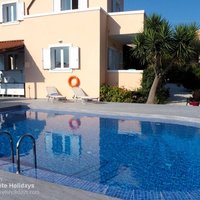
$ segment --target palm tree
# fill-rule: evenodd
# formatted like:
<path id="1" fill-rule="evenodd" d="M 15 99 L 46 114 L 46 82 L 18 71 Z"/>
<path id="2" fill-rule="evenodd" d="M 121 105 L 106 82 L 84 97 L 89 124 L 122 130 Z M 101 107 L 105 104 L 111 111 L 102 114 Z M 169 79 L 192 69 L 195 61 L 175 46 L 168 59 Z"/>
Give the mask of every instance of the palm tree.
<path id="1" fill-rule="evenodd" d="M 198 52 L 199 50 L 199 41 L 197 33 L 197 28 L 195 24 L 190 24 L 192 25 L 180 25 L 175 27 L 175 31 L 173 33 L 173 47 L 171 53 L 172 56 L 175 63 L 176 63 L 179 65 L 185 64 L 191 61 Z"/>
<path id="2" fill-rule="evenodd" d="M 173 30 L 169 24 L 167 20 L 158 15 L 154 14 L 151 16 L 147 17 L 144 26 L 144 31 L 136 36 L 133 41 L 134 47 L 133 51 L 133 55 L 140 60 L 142 64 L 147 64 L 147 66 L 152 67 L 154 71 L 155 77 L 148 96 L 147 103 L 155 103 L 155 98 L 161 82 L 165 73 L 175 64 L 182 64 L 190 61 L 192 57 L 195 53 L 195 49 L 194 44 L 196 43 L 197 33 L 197 28 L 194 24 L 190 25 L 179 25 Z"/>

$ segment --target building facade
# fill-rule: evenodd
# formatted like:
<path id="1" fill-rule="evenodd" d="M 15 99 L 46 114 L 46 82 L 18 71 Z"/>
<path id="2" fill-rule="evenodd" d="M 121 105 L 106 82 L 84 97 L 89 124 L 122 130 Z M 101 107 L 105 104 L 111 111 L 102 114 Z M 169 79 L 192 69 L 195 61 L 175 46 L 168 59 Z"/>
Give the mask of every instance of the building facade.
<path id="1" fill-rule="evenodd" d="M 5 95 L 23 95 L 28 98 L 46 98 L 46 86 L 55 86 L 62 95 L 70 99 L 73 95 L 67 80 L 72 76 L 77 76 L 80 80 L 80 87 L 90 96 L 99 96 L 100 88 L 100 84 L 107 84 L 134 89 L 139 88 L 142 75 L 142 71 L 137 69 L 126 56 L 130 53 L 131 46 L 131 41 L 134 35 L 143 31 L 145 15 L 144 11 L 132 11 L 124 12 L 124 0 L 23 0 L 0 0 L 0 79 L 1 83 L 0 94 Z"/>

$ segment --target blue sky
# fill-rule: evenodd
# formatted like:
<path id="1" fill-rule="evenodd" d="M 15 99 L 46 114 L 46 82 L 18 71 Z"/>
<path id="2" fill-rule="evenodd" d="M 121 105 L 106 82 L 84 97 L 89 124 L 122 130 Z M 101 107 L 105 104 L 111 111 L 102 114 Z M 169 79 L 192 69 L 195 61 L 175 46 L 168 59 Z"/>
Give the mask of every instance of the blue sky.
<path id="1" fill-rule="evenodd" d="M 183 24 L 193 23 L 191 22 L 196 22 L 197 25 L 200 26 L 200 0 L 124 0 L 125 5 L 124 6 L 126 11 L 133 10 L 144 10 L 147 15 L 154 13 L 156 13 L 167 19 L 171 25 Z"/>

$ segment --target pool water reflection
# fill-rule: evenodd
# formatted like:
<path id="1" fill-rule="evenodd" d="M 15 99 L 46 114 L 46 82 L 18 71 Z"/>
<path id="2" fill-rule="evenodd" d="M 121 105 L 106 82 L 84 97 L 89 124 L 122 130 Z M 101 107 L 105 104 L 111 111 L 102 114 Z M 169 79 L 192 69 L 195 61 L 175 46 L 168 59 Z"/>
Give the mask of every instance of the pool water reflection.
<path id="1" fill-rule="evenodd" d="M 38 168 L 64 175 L 95 183 L 131 190 L 137 189 L 147 191 L 192 191 L 200 188 L 200 128 L 191 126 L 140 120 L 136 119 L 124 119 L 110 118 L 99 116 L 85 116 L 81 114 L 70 114 L 50 112 L 45 112 L 29 110 L 20 110 L 22 111 L 3 113 L 1 115 L 1 130 L 6 130 L 12 133 L 15 145 L 20 136 L 26 133 L 32 134 L 36 139 Z M 22 146 L 22 163 L 25 165 L 32 165 L 33 158 L 31 141 L 27 138 Z M 3 158 L 11 156 L 6 140 L 8 139 L 2 136 L 0 139 L 0 156 Z"/>

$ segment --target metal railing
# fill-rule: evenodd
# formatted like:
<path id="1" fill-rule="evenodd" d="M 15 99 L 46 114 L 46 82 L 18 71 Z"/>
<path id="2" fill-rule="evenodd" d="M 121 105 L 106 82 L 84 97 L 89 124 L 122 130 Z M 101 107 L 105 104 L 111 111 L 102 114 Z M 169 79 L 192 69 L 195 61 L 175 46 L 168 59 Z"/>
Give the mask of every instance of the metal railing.
<path id="1" fill-rule="evenodd" d="M 17 165 L 17 169 L 16 173 L 19 174 L 20 174 L 20 147 L 21 143 L 25 137 L 26 139 L 27 137 L 31 139 L 33 144 L 33 148 L 34 164 L 36 169 L 37 167 L 36 152 L 36 147 L 35 138 L 30 134 L 25 134 L 21 136 L 18 141 L 16 145 L 16 153 Z"/>

